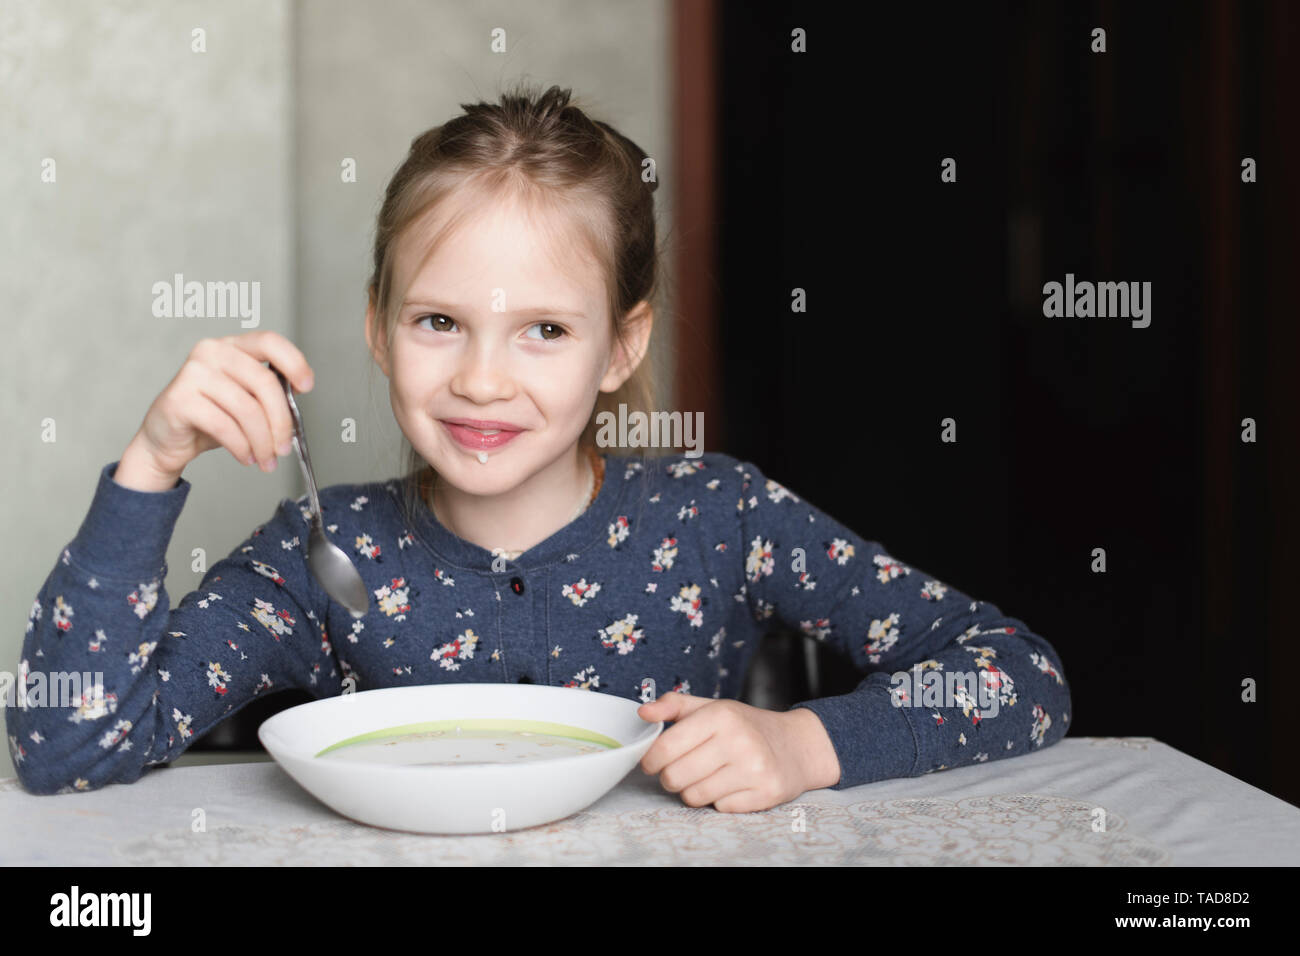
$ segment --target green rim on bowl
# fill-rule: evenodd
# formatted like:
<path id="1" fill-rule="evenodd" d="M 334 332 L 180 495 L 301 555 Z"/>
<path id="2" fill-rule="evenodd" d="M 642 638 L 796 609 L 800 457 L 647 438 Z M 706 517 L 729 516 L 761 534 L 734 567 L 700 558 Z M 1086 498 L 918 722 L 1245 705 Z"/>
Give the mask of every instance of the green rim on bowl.
<path id="1" fill-rule="evenodd" d="M 622 746 L 617 740 L 591 731 L 565 724 L 540 721 L 516 719 L 477 718 L 472 719 L 432 721 L 406 724 L 361 734 L 342 740 L 319 751 L 315 756 L 319 757 L 329 752 L 348 745 L 386 737 L 457 728 L 461 729 L 535 733 L 568 738 L 584 742 L 598 744 L 612 750 Z"/>

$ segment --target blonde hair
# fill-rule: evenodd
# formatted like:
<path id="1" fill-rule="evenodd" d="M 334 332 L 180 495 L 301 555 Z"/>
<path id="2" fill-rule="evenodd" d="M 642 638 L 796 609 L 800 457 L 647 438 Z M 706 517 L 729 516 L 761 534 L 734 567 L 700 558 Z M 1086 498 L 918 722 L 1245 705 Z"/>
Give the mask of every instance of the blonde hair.
<path id="1" fill-rule="evenodd" d="M 522 208 L 552 239 L 559 239 L 557 221 L 574 227 L 580 245 L 596 264 L 603 279 L 616 341 L 629 348 L 627 315 L 639 303 L 646 300 L 655 311 L 662 287 L 652 194 L 658 182 L 641 176 L 646 152 L 606 123 L 593 120 L 571 102 L 572 92 L 553 85 L 540 95 L 519 83 L 496 103 L 461 104 L 464 113 L 415 137 L 406 158 L 390 180 L 376 225 L 373 269 L 366 288 L 387 343 L 392 343 L 404 290 L 393 289 L 395 250 L 410 226 L 450 198 L 518 199 Z M 621 403 L 631 411 L 651 412 L 655 403 L 653 370 L 649 342 L 638 366 L 617 392 L 599 394 L 591 417 L 579 440 L 581 447 L 594 447 L 597 416 L 605 410 L 616 414 Z M 408 440 L 404 439 L 403 502 L 408 522 L 412 522 L 419 502 L 428 503 L 427 491 L 435 474 Z M 468 200 L 433 234 L 420 237 L 426 242 L 420 262 L 426 261 L 477 205 Z M 559 241 L 546 246 L 558 260 Z"/>

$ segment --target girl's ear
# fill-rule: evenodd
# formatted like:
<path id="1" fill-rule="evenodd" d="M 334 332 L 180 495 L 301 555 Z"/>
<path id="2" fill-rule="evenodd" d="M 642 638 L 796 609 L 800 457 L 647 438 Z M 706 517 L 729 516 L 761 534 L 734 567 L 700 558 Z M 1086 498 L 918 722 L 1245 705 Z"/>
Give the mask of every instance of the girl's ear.
<path id="1" fill-rule="evenodd" d="M 391 377 L 391 371 L 388 363 L 387 344 L 385 335 L 377 320 L 376 311 L 376 305 L 373 290 L 371 290 L 365 323 L 365 336 L 372 355 L 387 377 Z"/>
<path id="2" fill-rule="evenodd" d="M 624 325 L 625 330 L 623 340 L 615 339 L 614 349 L 608 369 L 600 384 L 600 391 L 610 393 L 614 392 L 626 382 L 640 364 L 646 354 L 653 324 L 653 309 L 647 301 L 643 300 L 630 311 Z"/>

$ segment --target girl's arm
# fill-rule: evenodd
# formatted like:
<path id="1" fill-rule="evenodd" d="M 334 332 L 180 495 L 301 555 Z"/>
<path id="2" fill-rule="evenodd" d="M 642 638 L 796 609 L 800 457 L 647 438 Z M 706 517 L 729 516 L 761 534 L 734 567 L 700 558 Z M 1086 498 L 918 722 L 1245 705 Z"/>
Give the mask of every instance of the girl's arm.
<path id="1" fill-rule="evenodd" d="M 103 467 L 88 515 L 47 578 L 29 614 L 12 706 L 6 707 L 8 741 L 18 776 L 27 791 L 43 795 L 136 781 L 148 766 L 172 761 L 213 726 L 257 696 L 295 686 L 321 695 L 338 663 L 314 612 L 328 604 L 308 571 L 299 537 L 306 529 L 297 505 L 285 498 L 267 522 L 207 572 L 200 586 L 171 610 L 164 586 L 166 549 L 191 485 L 183 478 L 166 491 L 144 492 L 115 483 L 116 462 Z"/>
<path id="2" fill-rule="evenodd" d="M 1051 645 L 1019 619 L 1006 616 L 996 605 L 976 600 L 891 555 L 880 543 L 865 540 L 763 474 L 752 463 L 739 465 L 740 492 L 737 506 L 744 550 L 746 600 L 757 619 L 772 617 L 844 652 L 864 678 L 853 692 L 797 703 L 818 715 L 839 759 L 841 775 L 833 790 L 1029 753 L 1060 740 L 1066 733 L 1071 705 L 1061 661 Z"/>

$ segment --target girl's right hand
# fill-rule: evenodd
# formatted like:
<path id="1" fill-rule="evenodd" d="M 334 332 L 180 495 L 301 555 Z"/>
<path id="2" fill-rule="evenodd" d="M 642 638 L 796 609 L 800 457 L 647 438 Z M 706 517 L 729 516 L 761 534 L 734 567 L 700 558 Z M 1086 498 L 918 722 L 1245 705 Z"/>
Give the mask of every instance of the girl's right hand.
<path id="1" fill-rule="evenodd" d="M 239 335 L 199 340 L 178 373 L 154 401 L 132 443 L 137 454 L 144 454 L 157 474 L 179 478 L 185 466 L 203 452 L 219 446 L 226 448 L 242 465 L 258 461 L 264 471 L 274 470 L 277 455 L 289 452 L 295 427 L 282 385 L 272 369 L 260 363 L 265 360 L 279 369 L 298 392 L 311 391 L 314 374 L 301 351 L 285 337 L 270 330 L 258 330 Z"/>

